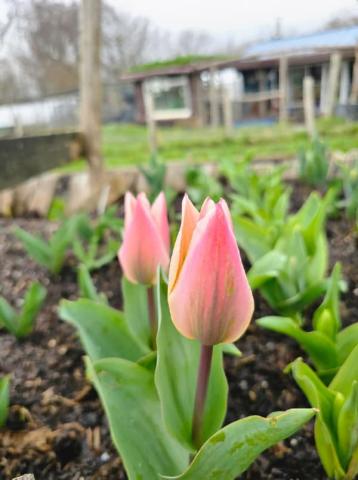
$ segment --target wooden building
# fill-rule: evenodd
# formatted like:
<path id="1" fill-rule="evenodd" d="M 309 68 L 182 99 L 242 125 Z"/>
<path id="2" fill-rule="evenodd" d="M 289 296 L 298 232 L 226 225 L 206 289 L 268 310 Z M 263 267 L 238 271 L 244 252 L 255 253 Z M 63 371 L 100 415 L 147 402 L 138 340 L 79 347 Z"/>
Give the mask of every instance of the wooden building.
<path id="1" fill-rule="evenodd" d="M 252 120 L 258 121 L 299 120 L 303 117 L 303 79 L 308 76 L 314 79 L 314 104 L 316 115 L 340 115 L 358 118 L 358 27 L 349 27 L 297 37 L 272 40 L 255 44 L 247 48 L 239 58 L 210 58 L 187 62 L 179 61 L 158 63 L 125 75 L 124 79 L 134 84 L 135 94 L 136 120 L 141 123 L 145 122 L 149 114 L 157 121 L 166 122 L 183 122 L 195 125 L 218 125 L 231 121 L 235 124 Z"/>

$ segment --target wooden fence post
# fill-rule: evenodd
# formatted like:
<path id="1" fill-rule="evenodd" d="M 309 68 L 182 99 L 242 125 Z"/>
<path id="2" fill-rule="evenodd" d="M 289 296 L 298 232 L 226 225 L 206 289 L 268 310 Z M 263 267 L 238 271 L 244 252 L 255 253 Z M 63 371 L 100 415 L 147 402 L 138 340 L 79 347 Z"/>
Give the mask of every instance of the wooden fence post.
<path id="1" fill-rule="evenodd" d="M 265 74 L 264 70 L 259 70 L 258 72 L 259 88 L 259 92 L 265 92 L 266 90 L 265 78 Z M 261 118 L 265 117 L 267 113 L 266 102 L 267 101 L 260 101 L 258 107 L 259 111 L 259 115 Z"/>
<path id="2" fill-rule="evenodd" d="M 307 131 L 311 138 L 313 138 L 316 136 L 315 115 L 315 110 L 314 87 L 314 79 L 310 76 L 305 76 L 303 82 L 303 93 L 304 113 L 305 123 Z"/>
<path id="3" fill-rule="evenodd" d="M 93 177 L 98 180 L 102 177 L 103 169 L 103 161 L 101 151 L 101 107 L 102 103 L 101 92 L 101 71 L 100 56 L 101 34 L 101 0 L 82 0 L 80 11 L 80 69 L 79 73 L 80 79 L 80 130 L 84 133 L 88 161 Z"/>
<path id="4" fill-rule="evenodd" d="M 284 56 L 280 58 L 279 65 L 279 84 L 280 100 L 279 115 L 279 119 L 281 123 L 286 123 L 288 119 L 288 100 L 287 96 L 288 92 L 288 58 Z"/>
<path id="5" fill-rule="evenodd" d="M 158 146 L 157 131 L 157 127 L 154 115 L 154 103 L 152 94 L 149 89 L 145 87 L 144 90 L 144 101 L 145 105 L 146 121 L 148 133 L 148 141 L 151 155 L 155 156 L 157 154 Z"/>
<path id="6" fill-rule="evenodd" d="M 209 90 L 210 112 L 210 124 L 212 128 L 218 127 L 219 123 L 219 106 L 218 89 L 215 84 L 215 80 L 217 69 L 211 67 L 210 72 L 210 86 Z"/>
<path id="7" fill-rule="evenodd" d="M 325 116 L 329 117 L 333 116 L 335 109 L 337 101 L 338 89 L 340 77 L 341 65 L 341 53 L 336 52 L 331 55 L 330 59 L 329 74 L 328 84 L 327 97 Z"/>
<path id="8" fill-rule="evenodd" d="M 233 108 L 231 96 L 229 91 L 226 87 L 225 89 L 224 87 L 222 95 L 223 113 L 224 121 L 225 133 L 227 137 L 231 136 L 233 132 Z"/>

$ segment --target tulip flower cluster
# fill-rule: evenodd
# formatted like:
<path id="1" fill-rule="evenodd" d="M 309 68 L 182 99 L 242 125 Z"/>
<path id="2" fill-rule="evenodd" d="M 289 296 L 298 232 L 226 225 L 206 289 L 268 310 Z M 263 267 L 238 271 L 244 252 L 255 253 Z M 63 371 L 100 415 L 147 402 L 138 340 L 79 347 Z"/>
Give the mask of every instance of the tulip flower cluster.
<path id="1" fill-rule="evenodd" d="M 216 203 L 207 198 L 198 212 L 186 195 L 183 200 L 180 230 L 170 260 L 169 228 L 164 194 L 160 194 L 151 206 L 144 194 L 135 197 L 127 192 L 125 199 L 125 216 L 124 237 L 118 256 L 125 277 L 122 282 L 124 312 L 115 310 L 93 295 L 94 300 L 63 301 L 60 308 L 61 317 L 76 326 L 88 356 L 86 361 L 88 374 L 100 396 L 107 414 L 114 442 L 121 456 L 130 480 L 168 478 L 193 480 L 216 477 L 225 480 L 232 480 L 245 471 L 262 451 L 294 433 L 315 414 L 314 409 L 296 409 L 273 413 L 267 418 L 256 416 L 240 419 L 222 428 L 226 412 L 228 389 L 223 363 L 223 353 L 241 354 L 232 343 L 240 338 L 248 327 L 254 311 L 253 297 L 239 253 L 228 206 L 223 199 Z M 168 273 L 168 285 L 163 277 Z"/>

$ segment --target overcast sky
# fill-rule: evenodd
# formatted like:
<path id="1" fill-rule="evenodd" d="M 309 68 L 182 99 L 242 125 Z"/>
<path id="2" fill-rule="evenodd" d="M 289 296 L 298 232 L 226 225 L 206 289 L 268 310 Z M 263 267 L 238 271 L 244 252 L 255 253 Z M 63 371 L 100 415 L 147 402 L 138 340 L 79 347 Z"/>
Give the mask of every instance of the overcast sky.
<path id="1" fill-rule="evenodd" d="M 243 42 L 270 35 L 275 29 L 275 25 L 280 18 L 283 35 L 306 32 L 316 29 L 333 17 L 339 14 L 345 14 L 358 15 L 358 0 L 352 0 L 214 0 L 123 0 L 109 0 L 115 7 L 133 14 L 148 17 L 159 27 L 171 31 L 190 29 L 205 31 L 222 39 L 231 39 L 238 42 Z"/>

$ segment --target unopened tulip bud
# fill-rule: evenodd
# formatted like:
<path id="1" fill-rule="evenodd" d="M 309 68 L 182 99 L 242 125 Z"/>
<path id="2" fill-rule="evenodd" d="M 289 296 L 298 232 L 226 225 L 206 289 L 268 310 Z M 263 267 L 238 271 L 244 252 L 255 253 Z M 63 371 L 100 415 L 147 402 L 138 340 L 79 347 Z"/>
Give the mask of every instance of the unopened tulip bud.
<path id="1" fill-rule="evenodd" d="M 221 343 L 230 343 L 240 338 L 247 328 L 252 316 L 254 307 L 253 296 L 242 263 L 233 230 L 231 218 L 226 202 L 222 199 L 216 204 L 207 198 L 199 214 L 186 195 L 182 205 L 182 221 L 170 264 L 168 298 L 173 323 L 181 334 L 188 338 L 200 340 L 201 344 L 209 346 Z"/>
<path id="2" fill-rule="evenodd" d="M 151 207 L 145 194 L 141 193 L 135 198 L 131 193 L 127 192 L 125 196 L 125 217 L 123 243 L 119 251 L 118 256 L 121 265 L 125 276 L 133 283 L 138 283 L 150 286 L 156 283 L 157 268 L 160 266 L 166 271 L 169 263 L 169 229 L 165 196 L 161 192 Z"/>

